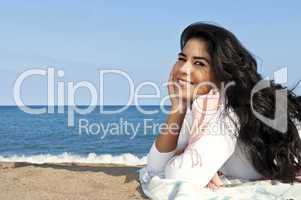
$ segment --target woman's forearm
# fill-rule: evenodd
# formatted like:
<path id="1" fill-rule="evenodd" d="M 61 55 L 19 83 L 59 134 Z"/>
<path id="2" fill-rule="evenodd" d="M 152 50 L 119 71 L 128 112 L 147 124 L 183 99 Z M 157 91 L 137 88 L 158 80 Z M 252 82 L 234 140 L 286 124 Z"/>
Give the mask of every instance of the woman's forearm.
<path id="1" fill-rule="evenodd" d="M 157 148 L 159 152 L 169 152 L 174 150 L 177 146 L 178 139 L 179 133 L 181 129 L 186 112 L 186 109 L 185 109 L 181 111 L 179 110 L 175 112 L 170 113 L 167 118 L 166 123 L 166 129 L 162 130 L 156 140 L 156 148 Z M 177 109 L 172 107 L 172 110 Z"/>

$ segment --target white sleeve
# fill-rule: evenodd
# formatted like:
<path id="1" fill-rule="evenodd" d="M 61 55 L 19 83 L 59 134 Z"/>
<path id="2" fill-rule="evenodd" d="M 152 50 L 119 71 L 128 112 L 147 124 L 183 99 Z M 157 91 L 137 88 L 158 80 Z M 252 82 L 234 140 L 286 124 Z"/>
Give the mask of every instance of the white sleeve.
<path id="1" fill-rule="evenodd" d="M 159 152 L 157 148 L 156 147 L 156 139 L 153 143 L 149 153 L 147 157 L 147 164 L 146 168 L 149 174 L 152 175 L 160 174 L 164 173 L 164 169 L 167 163 L 174 155 L 176 151 L 176 149 L 170 152 Z"/>
<path id="2" fill-rule="evenodd" d="M 206 186 L 216 173 L 233 153 L 235 148 L 236 143 L 236 139 L 233 135 L 234 130 L 224 127 L 225 123 L 232 122 L 228 120 L 226 121 L 225 118 L 219 119 L 217 116 L 216 119 L 212 120 L 208 125 L 204 134 L 198 140 L 188 144 L 188 146 L 182 154 L 174 157 L 168 161 L 165 170 L 165 176 L 166 178 L 182 180 L 191 182 L 198 185 L 202 187 Z"/>
<path id="3" fill-rule="evenodd" d="M 185 149 L 188 143 L 189 137 L 189 132 L 190 126 L 192 122 L 190 121 L 192 120 L 191 111 L 188 109 L 185 115 L 182 127 L 181 128 L 179 135 L 176 149 L 170 152 L 159 152 L 155 144 L 156 139 L 152 145 L 147 157 L 147 170 L 150 174 L 154 175 L 155 174 L 164 174 L 164 170 L 167 163 L 170 159 L 174 156 L 177 149 Z"/>

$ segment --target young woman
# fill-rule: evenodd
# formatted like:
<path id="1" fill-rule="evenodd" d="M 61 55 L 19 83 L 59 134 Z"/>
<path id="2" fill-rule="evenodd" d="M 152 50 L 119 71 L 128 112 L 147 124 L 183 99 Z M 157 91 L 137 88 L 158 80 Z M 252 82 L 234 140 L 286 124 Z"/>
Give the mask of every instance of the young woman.
<path id="1" fill-rule="evenodd" d="M 263 78 L 258 74 L 256 60 L 231 32 L 221 27 L 205 23 L 197 22 L 188 26 L 181 34 L 181 51 L 175 64 L 170 74 L 169 84 L 168 88 L 171 101 L 171 111 L 167 118 L 166 123 L 169 128 L 162 130 L 154 142 L 148 155 L 147 170 L 149 176 L 160 174 L 166 178 L 185 180 L 197 184 L 202 187 L 207 186 L 211 188 L 219 187 L 222 183 L 218 176 L 220 172 L 227 176 L 249 180 L 266 179 L 273 179 L 293 183 L 296 179 L 297 172 L 301 170 L 301 131 L 297 129 L 301 116 L 301 105 L 297 96 L 291 91 L 270 80 L 270 86 L 258 91 L 252 96 L 251 92 L 254 87 Z M 274 118 L 276 104 L 275 95 L 277 91 L 287 91 L 287 130 L 283 132 L 269 125 L 255 116 L 254 111 L 268 118 Z"/>

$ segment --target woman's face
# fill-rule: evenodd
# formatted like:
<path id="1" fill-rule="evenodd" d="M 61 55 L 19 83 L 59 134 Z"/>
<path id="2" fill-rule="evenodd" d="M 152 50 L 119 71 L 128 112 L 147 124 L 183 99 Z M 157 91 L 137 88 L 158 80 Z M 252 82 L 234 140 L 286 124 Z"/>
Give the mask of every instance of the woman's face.
<path id="1" fill-rule="evenodd" d="M 184 98 L 192 100 L 198 95 L 207 94 L 213 86 L 208 85 L 208 83 L 214 84 L 215 82 L 213 70 L 211 64 L 211 60 L 210 56 L 207 51 L 207 45 L 205 41 L 195 38 L 191 38 L 193 39 L 188 40 L 185 45 L 182 51 L 178 55 L 178 59 L 175 65 L 174 72 L 174 76 L 175 80 L 180 88 L 180 95 Z"/>

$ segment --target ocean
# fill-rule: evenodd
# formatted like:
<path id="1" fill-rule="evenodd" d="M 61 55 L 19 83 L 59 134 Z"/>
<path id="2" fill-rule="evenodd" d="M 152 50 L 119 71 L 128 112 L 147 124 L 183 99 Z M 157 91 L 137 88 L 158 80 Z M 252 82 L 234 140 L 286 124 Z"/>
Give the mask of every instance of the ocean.
<path id="1" fill-rule="evenodd" d="M 40 163 L 59 163 L 66 162 L 93 163 L 111 163 L 131 165 L 138 165 L 145 164 L 147 154 L 155 138 L 159 133 L 159 127 L 165 122 L 166 114 L 159 106 L 141 106 L 141 108 L 147 111 L 154 111 L 154 113 L 142 113 L 139 108 L 133 105 L 121 112 L 113 114 L 108 114 L 101 112 L 101 107 L 105 111 L 113 111 L 125 106 L 97 106 L 89 114 L 81 114 L 75 113 L 73 121 L 73 126 L 68 126 L 68 106 L 61 107 L 53 106 L 54 113 L 34 114 L 29 114 L 23 111 L 18 106 L 0 106 L 0 161 Z M 32 106 L 29 108 L 36 109 L 48 106 Z M 82 106 L 80 108 L 84 109 L 86 107 Z M 163 107 L 168 110 L 168 106 Z"/>

